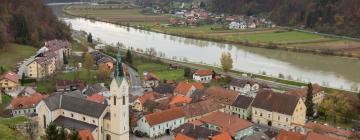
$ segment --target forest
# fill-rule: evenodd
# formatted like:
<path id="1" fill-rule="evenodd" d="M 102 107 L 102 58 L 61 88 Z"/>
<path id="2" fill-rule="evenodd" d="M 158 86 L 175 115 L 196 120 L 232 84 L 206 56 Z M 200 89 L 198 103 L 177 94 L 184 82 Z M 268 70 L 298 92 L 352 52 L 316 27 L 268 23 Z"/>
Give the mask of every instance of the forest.
<path id="1" fill-rule="evenodd" d="M 71 31 L 69 26 L 63 22 L 57 19 L 57 18 L 52 12 L 51 8 L 43 4 L 43 0 L 0 0 L 0 49 L 5 47 L 9 43 L 16 43 L 35 46 L 39 48 L 44 41 L 54 39 L 62 39 L 71 40 Z"/>
<path id="2" fill-rule="evenodd" d="M 320 32 L 356 37 L 360 37 L 360 0 L 209 0 L 209 8 L 216 13 L 238 14 L 255 15 L 264 15 L 279 25 L 288 26 L 292 26 L 310 29 Z"/>

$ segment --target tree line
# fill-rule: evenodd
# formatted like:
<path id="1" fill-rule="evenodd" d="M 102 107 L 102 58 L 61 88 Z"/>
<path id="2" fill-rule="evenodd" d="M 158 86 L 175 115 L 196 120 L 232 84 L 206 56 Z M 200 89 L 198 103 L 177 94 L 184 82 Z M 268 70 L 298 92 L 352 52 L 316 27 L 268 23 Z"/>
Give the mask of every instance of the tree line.
<path id="1" fill-rule="evenodd" d="M 360 0 L 210 0 L 209 3 L 212 11 L 219 13 L 237 14 L 254 15 L 264 15 L 268 17 L 278 25 L 289 26 L 298 26 L 313 29 L 319 32 L 336 34 L 339 35 L 345 35 L 355 37 L 360 37 L 360 14 Z"/>
<path id="2" fill-rule="evenodd" d="M 57 18 L 49 7 L 43 4 L 42 0 L 1 0 L 0 9 L 0 48 L 3 48 L 7 45 L 5 44 L 14 42 L 16 43 L 29 45 L 36 46 L 40 46 L 45 40 L 58 39 L 62 39 L 71 40 L 71 31 L 69 26 L 63 22 L 57 19 Z"/>

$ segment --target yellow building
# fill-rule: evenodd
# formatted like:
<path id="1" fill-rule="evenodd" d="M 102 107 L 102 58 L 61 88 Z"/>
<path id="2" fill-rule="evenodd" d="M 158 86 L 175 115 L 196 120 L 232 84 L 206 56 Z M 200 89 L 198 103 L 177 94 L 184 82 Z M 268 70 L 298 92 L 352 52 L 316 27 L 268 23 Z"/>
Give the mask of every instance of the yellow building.
<path id="1" fill-rule="evenodd" d="M 110 100 L 108 104 L 105 104 L 94 102 L 68 94 L 58 93 L 54 93 L 39 103 L 36 107 L 36 109 L 38 116 L 39 131 L 41 135 L 44 135 L 46 129 L 51 122 L 69 129 L 73 128 L 78 131 L 89 131 L 95 140 L 129 140 L 129 85 L 126 77 L 124 77 L 120 56 L 119 56 L 114 78 L 110 86 Z"/>
<path id="2" fill-rule="evenodd" d="M 252 104 L 252 121 L 259 124 L 271 126 L 281 129 L 288 130 L 292 130 L 297 129 L 297 126 L 304 125 L 306 122 L 306 107 L 304 102 L 302 98 L 293 95 L 285 94 L 275 93 L 269 90 L 268 91 L 264 91 L 257 94 Z"/>
<path id="3" fill-rule="evenodd" d="M 16 90 L 19 86 L 19 81 L 20 77 L 16 74 L 12 72 L 8 72 L 8 73 L 3 74 L 5 75 L 0 76 L 0 86 L 1 90 L 6 91 L 11 91 Z"/>
<path id="4" fill-rule="evenodd" d="M 39 79 L 52 74 L 56 71 L 56 58 L 54 57 L 36 57 L 34 61 L 30 62 L 27 66 L 27 68 L 26 73 L 27 77 Z"/>

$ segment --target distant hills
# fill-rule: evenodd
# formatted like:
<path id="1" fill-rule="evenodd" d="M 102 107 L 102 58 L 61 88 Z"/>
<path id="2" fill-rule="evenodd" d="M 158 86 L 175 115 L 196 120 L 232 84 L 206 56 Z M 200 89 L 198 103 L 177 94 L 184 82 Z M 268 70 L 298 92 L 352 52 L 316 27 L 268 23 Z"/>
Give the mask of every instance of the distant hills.
<path id="1" fill-rule="evenodd" d="M 360 37 L 360 0 L 209 0 L 210 9 L 219 13 L 237 14 L 258 15 L 264 15 L 268 16 L 279 25 L 304 27 L 313 29 L 320 32 L 351 36 L 354 37 Z"/>

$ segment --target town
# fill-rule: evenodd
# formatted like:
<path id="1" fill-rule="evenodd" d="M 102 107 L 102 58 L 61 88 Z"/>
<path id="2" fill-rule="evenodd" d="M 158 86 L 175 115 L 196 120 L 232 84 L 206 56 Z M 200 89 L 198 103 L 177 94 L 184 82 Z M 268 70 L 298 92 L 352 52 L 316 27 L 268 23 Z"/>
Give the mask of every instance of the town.
<path id="1" fill-rule="evenodd" d="M 48 34 L 49 38 L 38 40 L 41 35 L 48 28 L 38 28 L 33 34 L 29 28 L 30 37 L 23 37 L 15 35 L 14 40 L 24 39 L 30 44 L 8 41 L 4 47 L 0 47 L 0 139 L 17 140 L 130 140 L 145 140 L 149 139 L 170 140 L 319 140 L 360 140 L 360 93 L 357 87 L 347 89 L 331 87 L 327 84 L 315 82 L 296 80 L 289 75 L 281 73 L 274 76 L 264 72 L 256 73 L 236 70 L 237 56 L 226 49 L 219 53 L 218 65 L 207 65 L 207 62 L 193 63 L 191 59 L 172 56 L 164 50 L 145 46 L 141 48 L 123 41 L 112 43 L 102 40 L 102 33 L 70 29 L 58 22 L 54 28 L 55 35 Z M 253 30 L 257 32 L 279 30 L 284 30 L 269 19 L 253 15 L 228 15 L 209 12 L 204 2 L 194 2 L 187 5 L 183 2 L 171 8 L 154 4 L 150 7 L 143 3 L 135 6 L 126 1 L 119 4 L 70 4 L 60 10 L 72 16 L 86 17 L 76 12 L 86 11 L 88 18 L 106 22 L 106 17 L 99 19 L 90 15 L 86 9 L 106 9 L 124 5 L 137 7 L 142 6 L 142 10 L 151 14 L 156 25 L 151 27 L 146 23 L 139 23 L 138 19 L 129 19 L 120 23 L 127 31 L 124 36 L 131 34 L 130 30 L 141 32 L 145 30 L 163 33 L 170 28 L 174 30 L 192 30 L 186 28 L 212 28 L 208 30 L 219 30 L 224 33 Z M 16 26 L 23 22 L 21 17 L 14 16 Z M 270 42 L 270 46 L 274 49 L 283 45 Z M 190 50 L 186 53 L 203 54 L 198 50 Z M 110 28 L 108 24 L 114 22 L 108 21 L 101 26 Z M 158 17 L 165 14 L 171 14 L 171 18 Z M 245 44 L 249 45 L 253 43 L 248 39 Z M 56 22 L 49 20 L 40 23 Z M 128 20 L 134 20 L 126 26 Z M 75 23 L 71 28 L 78 28 Z M 26 28 L 20 32 L 28 32 Z M 11 1 L 6 2 L 11 6 Z M 322 49 L 316 50 L 321 53 Z M 0 21 L 0 32 L 2 26 Z M 86 25 L 80 22 L 81 26 Z"/>

